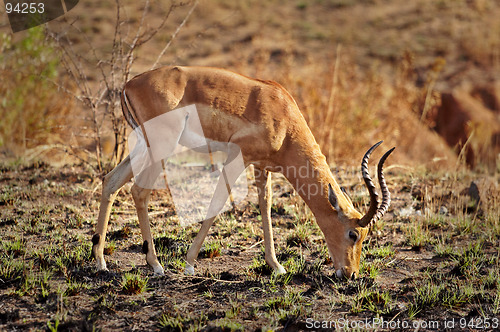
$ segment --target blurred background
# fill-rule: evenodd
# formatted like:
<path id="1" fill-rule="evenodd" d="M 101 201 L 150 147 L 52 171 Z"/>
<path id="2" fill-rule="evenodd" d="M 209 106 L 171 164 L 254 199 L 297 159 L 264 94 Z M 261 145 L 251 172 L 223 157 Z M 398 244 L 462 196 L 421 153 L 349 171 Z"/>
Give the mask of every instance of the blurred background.
<path id="1" fill-rule="evenodd" d="M 57 165 L 85 162 L 102 172 L 114 166 L 126 153 L 127 126 L 120 115 L 119 92 L 124 83 L 135 75 L 161 65 L 197 65 L 223 67 L 251 77 L 274 80 L 283 85 L 294 97 L 331 165 L 357 165 L 364 151 L 375 142 L 384 139 L 386 147 L 397 146 L 399 151 L 391 157 L 393 163 L 448 169 L 467 167 L 490 173 L 499 172 L 500 162 L 500 0 L 494 0 L 264 0 L 243 1 L 209 0 L 181 2 L 120 0 L 114 1 L 81 0 L 79 4 L 65 16 L 46 25 L 12 34 L 5 14 L 0 14 L 0 159 L 35 158 Z"/>

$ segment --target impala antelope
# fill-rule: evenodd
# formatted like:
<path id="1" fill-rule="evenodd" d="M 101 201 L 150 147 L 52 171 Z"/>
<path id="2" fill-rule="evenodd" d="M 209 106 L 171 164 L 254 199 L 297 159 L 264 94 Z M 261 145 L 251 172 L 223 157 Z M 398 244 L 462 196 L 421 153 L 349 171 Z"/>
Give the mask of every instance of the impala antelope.
<path id="1" fill-rule="evenodd" d="M 254 165 L 259 204 L 262 216 L 265 250 L 265 260 L 276 273 L 286 272 L 277 259 L 275 253 L 271 219 L 271 203 L 272 197 L 271 176 L 272 172 L 282 172 L 310 208 L 324 237 L 338 277 L 355 278 L 359 273 L 361 250 L 371 224 L 383 216 L 390 204 L 390 194 L 382 173 L 383 164 L 394 148 L 386 152 L 378 163 L 378 177 L 383 197 L 379 205 L 375 187 L 368 172 L 368 159 L 380 142 L 371 147 L 362 158 L 362 175 L 370 196 L 370 203 L 367 213 L 363 215 L 355 209 L 351 200 L 338 185 L 311 131 L 292 96 L 280 85 L 274 82 L 249 78 L 227 70 L 207 67 L 183 67 L 178 66 L 160 68 L 137 76 L 126 83 L 122 95 L 122 107 L 125 118 L 133 129 L 143 128 L 144 123 L 173 110 L 190 105 L 195 105 L 207 144 L 228 143 L 238 147 L 242 154 L 245 166 Z M 131 165 L 131 159 L 129 155 L 104 178 L 100 209 L 92 249 L 99 270 L 107 270 L 103 254 L 106 233 L 111 207 L 118 190 L 134 176 Z M 157 258 L 148 218 L 147 207 L 151 189 L 140 186 L 136 181 L 131 190 L 137 211 L 146 259 L 156 274 L 163 275 L 164 270 Z M 186 259 L 186 274 L 194 274 L 194 265 L 203 242 L 216 216 L 212 216 L 202 222 L 201 228 L 188 251 Z M 171 132 L 177 143 L 182 144 L 191 131 L 187 116 L 165 126 L 164 130 Z M 315 170 L 304 174 L 295 171 L 304 167 Z"/>

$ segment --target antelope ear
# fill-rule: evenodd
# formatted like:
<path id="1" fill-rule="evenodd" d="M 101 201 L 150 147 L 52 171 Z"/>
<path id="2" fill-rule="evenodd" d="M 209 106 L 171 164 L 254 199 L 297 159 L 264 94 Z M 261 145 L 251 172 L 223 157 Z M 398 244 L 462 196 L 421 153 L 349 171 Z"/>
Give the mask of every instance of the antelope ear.
<path id="1" fill-rule="evenodd" d="M 338 203 L 338 199 L 335 193 L 332 188 L 331 184 L 328 184 L 328 198 L 330 203 L 338 213 L 341 213 L 341 211 Z"/>
<path id="2" fill-rule="evenodd" d="M 341 189 L 345 197 L 351 205 L 353 205 L 352 201 L 345 188 L 343 187 L 341 187 Z"/>

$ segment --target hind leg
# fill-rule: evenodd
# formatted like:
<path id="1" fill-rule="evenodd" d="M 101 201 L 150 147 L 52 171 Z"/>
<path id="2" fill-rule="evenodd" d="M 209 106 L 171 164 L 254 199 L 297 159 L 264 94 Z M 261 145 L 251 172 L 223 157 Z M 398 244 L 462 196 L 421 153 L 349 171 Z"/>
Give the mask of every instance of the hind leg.
<path id="1" fill-rule="evenodd" d="M 148 205 L 151 189 L 146 189 L 134 184 L 131 190 L 136 207 L 139 221 L 140 228 L 143 239 L 143 253 L 146 254 L 146 260 L 149 265 L 153 267 L 154 273 L 158 275 L 164 275 L 164 270 L 158 260 L 155 249 L 148 216 Z"/>
<path id="2" fill-rule="evenodd" d="M 106 232 L 107 230 L 110 212 L 118 190 L 127 182 L 131 179 L 133 175 L 129 156 L 127 156 L 118 166 L 105 176 L 103 183 L 103 187 L 100 207 L 98 219 L 96 227 L 96 232 L 92 239 L 93 244 L 92 253 L 96 261 L 97 270 L 107 270 L 106 264 L 103 253 L 104 249 Z"/>

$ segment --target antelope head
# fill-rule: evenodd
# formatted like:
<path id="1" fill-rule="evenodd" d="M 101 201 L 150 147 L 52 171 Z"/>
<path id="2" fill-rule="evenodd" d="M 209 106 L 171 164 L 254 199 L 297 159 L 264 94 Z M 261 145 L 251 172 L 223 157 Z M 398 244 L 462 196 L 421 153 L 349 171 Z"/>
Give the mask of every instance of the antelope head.
<path id="1" fill-rule="evenodd" d="M 361 167 L 362 175 L 370 196 L 370 204 L 367 213 L 363 216 L 354 208 L 352 202 L 347 194 L 343 191 L 341 198 L 334 191 L 329 184 L 328 197 L 330 203 L 337 212 L 338 218 L 340 222 L 335 224 L 335 238 L 327 245 L 335 267 L 337 277 L 352 279 L 356 278 L 359 274 L 359 269 L 362 245 L 372 225 L 386 213 L 390 203 L 390 194 L 383 175 L 383 166 L 385 161 L 395 148 L 393 148 L 386 152 L 379 161 L 377 169 L 379 182 L 382 193 L 382 201 L 379 205 L 378 196 L 375 186 L 368 172 L 368 161 L 371 154 L 382 142 L 378 142 L 367 151 L 362 160 Z M 344 204 L 340 205 L 340 198 Z"/>

